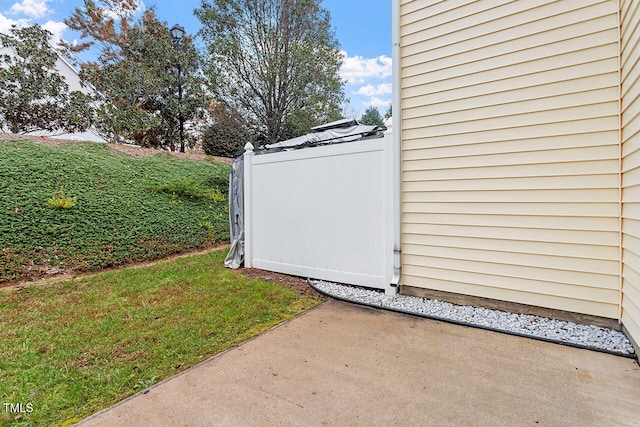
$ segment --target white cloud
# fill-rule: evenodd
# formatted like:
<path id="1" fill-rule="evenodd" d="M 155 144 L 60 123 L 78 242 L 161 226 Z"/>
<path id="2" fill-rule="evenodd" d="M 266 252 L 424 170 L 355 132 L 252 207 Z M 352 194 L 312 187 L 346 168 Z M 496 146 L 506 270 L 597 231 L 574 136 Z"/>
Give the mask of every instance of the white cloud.
<path id="1" fill-rule="evenodd" d="M 363 101 L 363 105 L 368 106 L 383 107 L 387 107 L 391 104 L 392 100 L 389 98 L 381 98 L 374 96 L 367 101 Z"/>
<path id="2" fill-rule="evenodd" d="M 370 84 L 360 87 L 357 91 L 353 92 L 353 94 L 366 96 L 371 97 L 384 95 L 392 93 L 392 83 L 381 83 L 383 84 L 374 85 Z"/>
<path id="3" fill-rule="evenodd" d="M 14 25 L 20 28 L 29 25 L 28 21 L 25 19 L 14 20 L 6 17 L 0 12 L 0 33 L 8 34 L 10 28 Z"/>
<path id="4" fill-rule="evenodd" d="M 56 46 L 61 39 L 62 39 L 62 35 L 68 27 L 64 22 L 60 22 L 48 20 L 44 25 L 43 23 L 42 28 L 51 32 L 52 36 L 49 42 L 53 45 Z"/>
<path id="5" fill-rule="evenodd" d="M 353 57 L 349 57 L 346 51 L 342 51 L 344 59 L 340 74 L 343 79 L 350 83 L 356 83 L 363 84 L 367 79 L 374 78 L 382 79 L 390 77 L 392 73 L 392 58 L 383 55 L 373 58 L 366 58 L 357 55 Z"/>
<path id="6" fill-rule="evenodd" d="M 49 20 L 44 24 L 41 27 L 51 32 L 52 36 L 50 40 L 51 44 L 55 46 L 61 39 L 63 34 L 68 27 L 64 22 L 53 21 Z M 9 30 L 14 26 L 22 28 L 33 24 L 28 19 L 20 19 L 16 20 L 5 17 L 1 12 L 0 14 L 0 33 L 9 34 Z"/>
<path id="7" fill-rule="evenodd" d="M 10 7 L 10 12 L 17 15 L 24 15 L 33 18 L 40 18 L 46 15 L 49 11 L 47 4 L 50 0 L 24 0 L 15 3 Z"/>

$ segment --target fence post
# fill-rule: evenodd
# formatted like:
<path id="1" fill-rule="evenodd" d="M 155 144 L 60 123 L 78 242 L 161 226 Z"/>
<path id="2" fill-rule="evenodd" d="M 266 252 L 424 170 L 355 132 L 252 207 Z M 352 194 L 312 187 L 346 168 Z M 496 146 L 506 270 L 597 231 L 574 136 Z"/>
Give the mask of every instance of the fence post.
<path id="1" fill-rule="evenodd" d="M 252 235 L 252 218 L 253 214 L 252 209 L 252 167 L 254 152 L 254 146 L 248 141 L 244 147 L 245 150 L 244 155 L 244 268 L 252 268 L 252 243 L 251 239 Z"/>

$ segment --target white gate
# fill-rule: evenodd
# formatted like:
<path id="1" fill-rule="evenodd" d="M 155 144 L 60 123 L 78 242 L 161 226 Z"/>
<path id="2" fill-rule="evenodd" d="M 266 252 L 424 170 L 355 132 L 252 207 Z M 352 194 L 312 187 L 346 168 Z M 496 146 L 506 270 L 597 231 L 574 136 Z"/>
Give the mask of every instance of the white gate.
<path id="1" fill-rule="evenodd" d="M 393 237 L 391 180 L 392 154 L 392 142 L 391 133 L 382 138 L 266 154 L 254 155 L 251 144 L 246 146 L 244 174 L 245 266 L 294 275 L 382 289 L 395 294 L 389 285 L 393 274 Z"/>

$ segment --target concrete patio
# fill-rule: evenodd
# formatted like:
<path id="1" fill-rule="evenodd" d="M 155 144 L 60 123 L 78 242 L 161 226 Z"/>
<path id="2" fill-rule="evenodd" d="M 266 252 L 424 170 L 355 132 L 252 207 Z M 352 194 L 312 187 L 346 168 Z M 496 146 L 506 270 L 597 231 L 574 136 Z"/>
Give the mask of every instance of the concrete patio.
<path id="1" fill-rule="evenodd" d="M 83 421 L 82 426 L 134 425 L 139 426 L 338 425 L 454 425 L 504 425 L 589 426 L 640 425 L 640 368 L 635 360 L 352 305 L 331 301 L 299 317 Z"/>

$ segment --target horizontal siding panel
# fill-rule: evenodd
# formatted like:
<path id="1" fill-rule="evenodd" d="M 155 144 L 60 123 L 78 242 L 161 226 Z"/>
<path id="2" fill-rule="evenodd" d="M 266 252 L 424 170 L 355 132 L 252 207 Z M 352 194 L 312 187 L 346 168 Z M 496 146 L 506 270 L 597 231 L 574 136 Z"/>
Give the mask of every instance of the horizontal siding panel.
<path id="1" fill-rule="evenodd" d="M 433 289 L 442 291 L 507 301 L 568 311 L 589 314 L 609 318 L 618 318 L 618 304 L 610 304 L 572 298 L 566 298 L 540 293 L 515 291 L 508 288 L 485 287 L 444 279 L 428 277 L 412 276 L 404 274 L 402 285 Z"/>
<path id="2" fill-rule="evenodd" d="M 413 212 L 420 213 L 424 212 L 441 213 L 497 214 L 528 215 L 571 216 L 594 216 L 617 217 L 619 212 L 618 203 L 611 203 L 607 204 L 599 203 L 484 203 L 411 203 L 403 202 L 403 212 L 409 213 Z"/>
<path id="3" fill-rule="evenodd" d="M 426 2 L 414 1 L 402 5 L 401 10 L 401 27 L 408 31 L 412 26 L 411 24 L 423 21 L 428 18 L 432 28 L 435 28 L 451 22 L 456 22 L 470 15 L 476 15 L 488 9 L 492 9 L 499 5 L 498 1 L 504 4 L 512 3 L 514 0 L 498 0 L 491 2 L 479 2 L 472 0 L 450 0 L 440 1 L 439 0 Z M 418 26 L 418 32 L 422 27 Z"/>
<path id="4" fill-rule="evenodd" d="M 625 173 L 630 170 L 636 168 L 640 167 L 640 146 L 636 147 L 634 146 L 639 145 L 638 142 L 635 137 L 633 141 L 626 141 L 623 145 L 622 172 Z M 636 138 L 640 141 L 640 137 Z"/>
<path id="5" fill-rule="evenodd" d="M 623 189 L 626 188 L 635 186 L 640 184 L 640 164 L 634 168 L 625 171 L 622 175 L 622 185 Z"/>
<path id="6" fill-rule="evenodd" d="M 401 27 L 404 34 L 409 34 L 421 32 L 424 27 L 423 22 L 428 19 L 429 24 L 429 28 L 435 32 L 438 28 L 456 23 L 458 27 L 451 30 L 459 30 L 465 27 L 465 22 L 473 21 L 466 26 L 477 25 L 477 20 L 469 17 L 475 17 L 479 18 L 485 15 L 483 12 L 494 10 L 499 0 L 491 2 L 466 1 L 462 2 L 454 0 L 451 4 L 441 6 L 437 8 L 421 8 L 417 10 L 411 11 L 406 7 L 401 10 Z M 515 13 L 523 8 L 515 6 L 510 13 Z M 503 4 L 509 5 L 512 1 L 501 0 Z M 419 37 L 424 38 L 424 34 Z"/>
<path id="7" fill-rule="evenodd" d="M 487 55 L 508 53 L 559 42 L 566 39 L 606 28 L 617 27 L 617 12 L 610 5 L 602 4 L 584 8 L 585 3 L 578 0 L 566 0 L 562 2 L 557 2 L 541 8 L 533 8 L 528 11 L 522 9 L 535 6 L 537 2 L 526 2 L 512 3 L 510 11 L 503 7 L 487 11 L 490 13 L 501 12 L 509 14 L 487 22 L 478 23 L 478 19 L 482 19 L 482 13 L 449 22 L 444 25 L 431 25 L 425 29 L 423 20 L 402 27 L 403 52 L 406 56 L 426 51 L 435 59 L 445 56 L 463 53 L 470 57 L 474 51 L 480 51 Z M 542 21 L 537 18 L 542 16 L 546 17 Z M 597 21 L 608 21 L 602 25 Z M 476 2 L 481 6 L 485 2 Z"/>
<path id="8" fill-rule="evenodd" d="M 443 147 L 433 147 L 429 145 L 430 139 L 408 141 L 404 148 L 403 155 L 403 160 L 418 160 L 424 158 L 424 149 L 428 148 L 428 158 L 432 159 L 436 158 L 459 157 L 479 155 L 488 155 L 510 153 L 526 152 L 572 148 L 579 148 L 609 145 L 619 147 L 617 130 L 584 134 L 549 137 L 541 139 L 528 139 L 512 141 L 485 142 L 473 144 L 467 144 L 463 141 L 458 145 L 454 145 Z"/>
<path id="9" fill-rule="evenodd" d="M 623 130 L 623 134 L 626 138 L 621 138 L 622 144 L 622 153 L 623 161 L 630 162 L 629 157 L 636 152 L 640 151 L 640 145 L 638 142 L 640 138 L 634 135 L 624 134 L 624 128 Z M 638 160 L 632 165 L 626 167 L 625 171 L 633 167 L 639 166 Z"/>
<path id="10" fill-rule="evenodd" d="M 606 246 L 580 245 L 566 243 L 550 242 L 537 242 L 533 246 L 530 241 L 516 240 L 507 240 L 450 236 L 439 236 L 435 235 L 423 236 L 408 234 L 403 234 L 403 245 L 413 245 L 428 244 L 432 246 L 436 246 L 508 252 L 557 256 L 561 257 L 568 256 L 576 258 L 595 259 L 600 259 L 612 261 L 619 261 L 619 252 L 617 247 Z"/>
<path id="11" fill-rule="evenodd" d="M 640 220 L 631 219 L 625 218 L 623 224 L 623 230 L 627 238 L 634 239 L 638 244 L 635 246 L 634 251 L 636 254 L 640 254 L 640 239 L 636 236 L 640 236 Z M 628 246 L 628 240 L 626 243 L 623 237 L 623 247 L 626 249 L 632 249 Z"/>
<path id="12" fill-rule="evenodd" d="M 407 126 L 405 132 L 409 133 L 409 137 L 415 135 L 411 132 L 417 129 L 421 138 L 434 136 L 449 135 L 460 133 L 471 133 L 514 128 L 524 128 L 551 123 L 563 123 L 594 118 L 609 117 L 618 121 L 618 101 L 613 102 L 604 102 L 600 104 L 581 106 L 576 106 L 572 108 L 563 108 L 519 114 L 514 116 L 496 116 L 491 118 L 462 120 L 450 123 L 436 123 L 437 117 L 420 118 L 407 120 Z"/>
<path id="13" fill-rule="evenodd" d="M 403 18 L 415 12 L 424 11 L 428 11 L 427 16 L 433 16 L 438 15 L 452 9 L 460 7 L 475 1 L 476 0 L 434 0 L 427 2 L 423 2 L 412 0 L 400 0 L 400 14 Z"/>
<path id="14" fill-rule="evenodd" d="M 635 62 L 632 69 L 626 70 L 626 74 L 622 74 L 623 78 L 622 85 L 622 109 L 623 115 L 626 113 L 631 105 L 637 102 L 637 97 L 640 92 L 640 88 L 638 86 L 638 82 L 640 79 L 640 69 Z M 628 123 L 628 119 L 622 123 L 624 124 Z"/>
<path id="15" fill-rule="evenodd" d="M 516 140 L 526 138 L 544 138 L 548 136 L 567 135 L 581 133 L 617 130 L 619 125 L 619 119 L 617 115 L 576 121 L 532 125 L 524 127 L 509 127 L 507 122 L 504 128 L 484 131 L 469 132 L 464 125 L 460 125 L 455 134 L 446 134 L 438 136 L 433 136 L 434 132 L 430 132 L 431 136 L 429 140 L 430 146 L 460 145 L 462 143 L 478 143 L 496 141 Z M 403 139 L 410 141 L 414 139 L 424 140 L 426 136 L 422 129 L 408 129 L 403 131 Z"/>
<path id="16" fill-rule="evenodd" d="M 426 236 L 435 235 L 448 236 L 516 240 L 535 242 L 554 242 L 576 244 L 611 246 L 617 248 L 619 244 L 619 237 L 617 232 L 607 232 L 576 230 L 555 230 L 511 228 L 498 226 L 490 227 L 464 226 L 432 224 L 418 224 L 404 223 L 404 233 Z"/>
<path id="17" fill-rule="evenodd" d="M 634 252 L 634 248 L 626 248 L 623 252 L 623 259 L 624 263 L 623 270 L 623 277 L 628 281 L 635 283 L 640 283 L 636 278 L 640 277 L 640 258 L 640 254 Z M 637 249 L 637 243 L 636 246 Z"/>
<path id="18" fill-rule="evenodd" d="M 634 0 L 622 0 L 620 3 L 621 31 L 622 50 L 628 51 L 627 47 L 629 43 L 628 42 L 634 37 L 632 34 L 638 31 L 638 26 L 632 24 L 639 21 L 640 15 L 640 5 Z"/>
<path id="19" fill-rule="evenodd" d="M 581 279 L 597 286 L 598 281 L 602 281 L 607 285 L 613 284 L 617 289 L 610 289 L 586 286 L 582 283 L 578 283 L 578 275 L 574 273 L 565 273 L 561 271 L 522 267 L 516 267 L 464 261 L 460 261 L 460 267 L 454 267 L 455 259 L 450 262 L 439 259 L 437 263 L 424 259 L 424 264 L 420 266 L 414 265 L 405 265 L 405 275 L 420 276 L 452 281 L 525 292 L 541 293 L 558 297 L 572 298 L 578 300 L 596 301 L 606 304 L 619 304 L 619 285 L 617 276 L 607 276 L 584 273 L 579 274 Z M 561 279 L 568 279 L 570 282 L 565 282 Z"/>
<path id="20" fill-rule="evenodd" d="M 434 5 L 430 5 L 426 2 L 413 2 L 417 6 L 412 10 L 406 6 L 402 6 L 400 19 L 403 36 L 409 36 L 423 32 L 425 17 L 430 23 L 430 27 L 434 32 L 451 22 L 456 22 L 465 21 L 468 16 L 480 14 L 488 9 L 494 8 L 496 3 L 472 1 L 466 0 L 462 1 L 456 0 L 442 3 L 436 1 Z M 429 5 L 426 7 L 419 7 L 419 6 Z M 421 34 L 419 37 L 424 38 Z M 505 0 L 509 2 L 513 0 Z"/>
<path id="21" fill-rule="evenodd" d="M 617 72 L 618 61 L 617 57 L 602 59 L 593 59 L 581 55 L 586 61 L 577 63 L 570 62 L 571 58 L 558 57 L 559 60 L 566 59 L 556 64 L 551 61 L 541 61 L 521 64 L 515 70 L 511 67 L 505 67 L 500 69 L 459 76 L 453 75 L 448 79 L 431 81 L 428 75 L 421 74 L 413 77 L 403 77 L 401 83 L 404 89 L 404 94 L 407 98 L 450 91 L 454 91 L 452 96 L 456 99 L 465 95 L 470 98 L 481 93 L 494 93 L 544 85 L 559 81 L 575 79 L 596 75 Z"/>
<path id="22" fill-rule="evenodd" d="M 622 115 L 622 119 L 624 128 L 623 135 L 623 140 L 629 140 L 633 135 L 637 135 L 640 131 L 640 120 L 638 120 L 638 116 L 639 112 L 638 109 L 638 105 L 633 104 L 629 110 Z"/>
<path id="23" fill-rule="evenodd" d="M 610 14 L 610 8 L 605 10 L 602 4 L 590 6 L 583 2 L 574 0 L 561 2 L 548 1 L 544 2 L 514 2 L 510 6 L 515 14 L 506 15 L 488 22 L 477 23 L 478 16 L 471 17 L 466 21 L 453 21 L 446 24 L 425 29 L 418 20 L 413 26 L 419 30 L 411 32 L 411 26 L 403 28 L 403 43 L 408 47 L 408 54 L 424 51 L 429 51 L 447 46 L 451 48 L 458 47 L 457 52 L 464 50 L 469 51 L 475 49 L 479 46 L 488 46 L 507 41 L 525 38 L 537 34 L 551 31 L 555 29 L 586 21 Z M 476 40 L 477 45 L 468 42 L 472 40 Z M 567 35 L 559 35 L 563 40 Z M 503 6 L 502 11 L 509 13 Z M 540 20 L 540 16 L 547 19 Z M 421 45 L 419 49 L 416 45 Z"/>
<path id="24" fill-rule="evenodd" d="M 444 39 L 449 35 L 459 34 L 460 41 L 493 33 L 504 33 L 506 38 L 511 34 L 520 37 L 519 26 L 534 27 L 526 29 L 529 33 L 538 28 L 545 30 L 551 29 L 559 16 L 567 17 L 567 25 L 575 21 L 574 15 L 579 14 L 582 20 L 609 14 L 612 8 L 602 9 L 602 0 L 565 0 L 561 2 L 554 0 L 538 0 L 534 2 L 525 2 L 517 0 L 494 0 L 490 2 L 481 2 L 470 0 L 446 0 L 443 5 L 440 0 L 430 1 L 428 5 L 417 1 L 413 3 L 414 9 L 404 5 L 401 9 L 401 26 L 404 35 L 417 35 L 418 40 L 431 40 L 438 41 Z M 473 14 L 465 13 L 470 11 L 459 6 L 471 5 L 476 2 L 483 9 Z M 450 19 L 452 10 L 458 10 L 457 19 Z M 431 24 L 425 31 L 424 21 Z M 598 7 L 602 10 L 594 10 Z"/>
<path id="25" fill-rule="evenodd" d="M 461 111 L 507 104 L 511 105 L 532 100 L 548 99 L 552 97 L 568 95 L 590 93 L 594 90 L 606 88 L 618 90 L 618 81 L 616 73 L 603 74 L 560 82 L 554 82 L 511 90 L 485 94 L 472 97 L 465 96 L 459 99 L 452 98 L 442 99 L 441 94 L 437 93 L 432 95 L 428 94 L 417 98 L 406 98 L 405 103 L 405 111 L 403 111 L 403 118 L 411 118 L 429 115 L 435 115 L 452 111 Z"/>
<path id="26" fill-rule="evenodd" d="M 632 202 L 632 203 L 640 200 L 640 185 L 637 185 L 633 186 L 629 186 L 625 188 L 624 189 L 622 195 L 622 201 L 623 203 L 628 202 Z"/>
<path id="27" fill-rule="evenodd" d="M 640 45 L 640 31 L 638 28 L 637 23 L 640 19 L 640 15 L 636 5 L 636 7 L 628 17 L 632 21 L 627 21 L 622 23 L 621 42 L 622 52 L 637 52 Z M 632 55 L 622 55 L 621 62 L 621 66 L 623 77 L 626 78 L 631 72 L 631 71 L 636 65 L 640 56 L 636 54 Z M 636 24 L 629 29 L 627 24 L 632 22 Z"/>
<path id="28" fill-rule="evenodd" d="M 561 176 L 580 175 L 596 175 L 609 174 L 618 168 L 618 159 L 585 161 L 577 161 L 566 163 L 554 163 L 526 165 L 513 165 L 469 168 L 463 169 L 430 169 L 404 170 L 403 181 L 438 180 L 473 179 L 492 178 L 527 177 Z"/>
<path id="29" fill-rule="evenodd" d="M 550 177 L 501 178 L 468 180 L 404 181 L 403 190 L 409 193 L 420 192 L 455 191 L 469 191 L 492 190 L 498 189 L 503 190 L 552 190 L 611 189 L 618 191 L 619 178 L 618 174 L 604 174 L 606 175 Z"/>
<path id="30" fill-rule="evenodd" d="M 640 319 L 640 309 L 635 305 L 633 300 L 629 297 L 623 297 L 623 310 L 621 322 L 625 327 L 631 337 L 633 337 L 636 343 L 638 342 L 638 337 L 640 337 L 640 325 L 637 320 Z"/>
<path id="31" fill-rule="evenodd" d="M 640 150 L 640 147 L 635 147 L 631 146 L 634 144 L 626 144 L 627 142 L 640 138 L 640 132 L 637 132 L 632 134 L 628 133 L 624 133 L 624 130 L 623 133 L 624 138 L 620 138 L 623 143 L 623 151 L 625 145 L 628 145 L 627 149 L 631 151 L 630 155 L 631 154 L 635 153 L 635 152 Z"/>
<path id="32" fill-rule="evenodd" d="M 639 319 L 640 317 L 640 306 L 636 305 L 636 302 L 640 301 L 640 290 L 635 286 L 633 282 L 626 280 L 623 283 L 623 297 L 626 303 L 625 306 L 625 311 L 629 312 L 632 318 Z M 634 281 L 639 279 L 640 277 L 640 276 L 633 276 Z"/>
<path id="33" fill-rule="evenodd" d="M 455 169 L 515 165 L 525 165 L 549 163 L 557 163 L 574 162 L 609 159 L 618 159 L 620 150 L 615 146 L 597 146 L 591 147 L 562 149 L 516 153 L 497 154 L 462 157 L 439 158 L 433 159 L 428 157 L 428 148 L 423 149 L 426 159 L 402 161 L 405 171 L 420 170 Z"/>
<path id="34" fill-rule="evenodd" d="M 467 203 L 471 202 L 486 203 L 502 202 L 507 203 L 553 203 L 557 202 L 564 203 L 619 203 L 618 189 L 577 189 L 575 190 L 509 190 L 449 191 L 413 192 L 405 191 L 404 200 L 408 203 L 416 202 L 421 203 L 429 203 L 456 202 Z M 638 190 L 636 194 L 640 192 L 638 187 L 631 188 Z"/>
<path id="35" fill-rule="evenodd" d="M 434 224 L 468 226 L 483 226 L 493 227 L 497 224 L 503 227 L 533 229 L 584 230 L 619 232 L 619 218 L 579 217 L 556 217 L 545 215 L 534 216 L 530 215 L 490 215 L 468 214 L 445 214 L 422 212 L 424 213 L 404 213 L 404 220 L 405 224 Z"/>
<path id="36" fill-rule="evenodd" d="M 623 143 L 640 137 L 640 126 L 631 126 L 627 128 L 623 128 L 621 140 L 623 141 Z M 640 118 L 640 114 L 638 114 L 632 118 L 632 123 L 635 123 Z M 632 152 L 639 151 L 640 147 L 627 147 L 634 151 Z"/>
<path id="37" fill-rule="evenodd" d="M 498 119 L 502 120 L 506 117 L 517 119 L 514 116 L 530 113 L 547 113 L 569 108 L 591 108 L 594 99 L 599 100 L 599 106 L 604 103 L 613 103 L 612 114 L 617 113 L 619 90 L 616 86 L 588 91 L 557 96 L 553 97 L 554 109 L 549 111 L 549 98 L 540 98 L 496 105 L 436 113 L 428 107 L 422 108 L 424 115 L 417 115 L 415 110 L 408 110 L 414 113 L 411 117 L 405 114 L 403 118 L 407 128 L 422 126 L 435 122 L 439 125 L 444 124 L 476 120 Z M 566 121 L 555 117 L 553 121 Z M 601 115 L 600 110 L 595 116 Z M 415 120 L 419 123 L 414 124 Z"/>
<path id="38" fill-rule="evenodd" d="M 640 291 L 636 285 L 639 279 L 638 275 L 633 275 L 632 280 L 624 280 L 622 290 L 623 294 L 622 307 L 623 305 L 622 322 L 636 342 L 639 343 L 638 338 L 640 338 Z"/>
<path id="39" fill-rule="evenodd" d="M 491 263 L 514 266 L 531 267 L 568 272 L 599 274 L 611 276 L 617 276 L 619 272 L 619 262 L 573 257 L 567 256 L 561 257 L 527 253 L 519 253 L 500 251 L 482 251 L 474 249 L 455 248 L 425 245 L 411 245 L 407 244 L 404 248 L 406 258 L 405 262 L 409 265 L 422 265 L 425 257 L 430 258 Z M 616 279 L 610 289 L 618 290 L 619 285 Z"/>
<path id="40" fill-rule="evenodd" d="M 403 77 L 401 82 L 403 89 L 403 109 L 424 105 L 421 100 L 412 103 L 410 98 L 428 95 L 439 97 L 443 100 L 472 98 L 478 96 L 540 86 L 560 82 L 567 81 L 612 73 L 617 77 L 617 70 L 618 62 L 617 57 L 596 61 L 555 68 L 535 73 L 531 72 L 531 68 L 523 67 L 523 75 L 511 73 L 498 75 L 487 73 L 487 81 L 480 81 L 472 76 L 453 77 L 451 81 L 445 80 L 432 83 L 425 79 L 421 80 L 416 79 L 416 86 L 409 86 Z M 446 92 L 446 98 L 442 92 Z"/>
<path id="41" fill-rule="evenodd" d="M 562 38 L 572 37 L 554 44 L 550 49 L 547 33 L 544 40 L 535 40 L 537 36 L 521 39 L 517 50 L 508 49 L 511 42 L 444 57 L 440 59 L 437 50 L 402 58 L 407 68 L 401 74 L 408 86 L 415 84 L 414 80 L 420 76 L 435 82 L 445 80 L 447 75 L 459 77 L 476 73 L 477 82 L 484 82 L 491 77 L 507 73 L 511 76 L 528 74 L 553 69 L 563 68 L 571 65 L 589 63 L 618 56 L 618 50 L 611 24 L 615 19 L 615 15 L 605 20 L 584 23 L 569 29 L 562 29 Z M 473 46 L 482 46 L 478 40 L 472 40 Z M 439 50 L 450 50 L 449 46 Z"/>
<path id="42" fill-rule="evenodd" d="M 622 217 L 626 219 L 631 219 L 640 220 L 640 202 L 624 202 L 622 208 Z"/>
<path id="43" fill-rule="evenodd" d="M 640 258 L 633 258 L 633 255 L 640 256 L 640 234 L 632 234 L 634 227 L 630 226 L 631 220 L 625 219 L 623 223 L 623 232 L 622 245 L 626 255 L 631 256 L 633 261 L 640 261 Z M 640 272 L 640 264 L 631 263 L 630 267 L 639 272 Z"/>
<path id="44" fill-rule="evenodd" d="M 473 131 L 496 128 L 495 122 L 501 123 L 505 120 L 509 120 L 510 126 L 525 126 L 542 123 L 562 122 L 609 115 L 618 115 L 618 88 L 606 88 L 586 93 L 573 94 L 555 97 L 553 110 L 549 108 L 549 99 L 540 99 L 509 104 L 436 114 L 430 113 L 424 116 L 418 116 L 411 118 L 404 118 L 407 129 L 418 127 L 425 128 L 437 124 L 438 128 L 446 129 L 446 125 L 458 125 L 463 122 L 474 123 L 466 131 Z M 594 99 L 599 100 L 597 104 L 592 103 Z"/>

